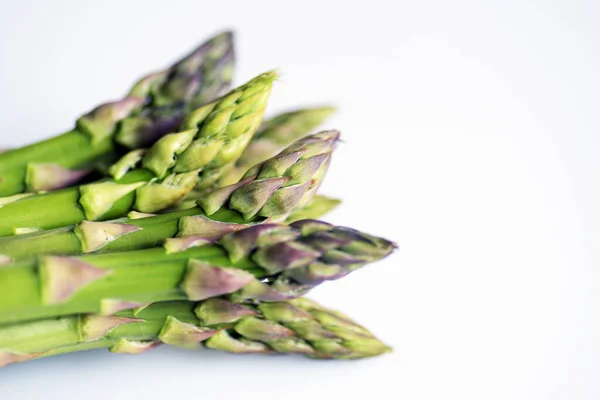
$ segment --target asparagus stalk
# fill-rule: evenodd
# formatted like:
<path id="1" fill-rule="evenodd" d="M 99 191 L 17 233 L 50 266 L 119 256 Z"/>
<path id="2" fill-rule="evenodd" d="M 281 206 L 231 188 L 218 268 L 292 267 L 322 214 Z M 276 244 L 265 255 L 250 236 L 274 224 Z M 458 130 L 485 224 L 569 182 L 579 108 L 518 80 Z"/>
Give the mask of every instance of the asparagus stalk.
<path id="1" fill-rule="evenodd" d="M 197 109 L 186 117 L 181 126 L 181 132 L 166 135 L 157 141 L 147 152 L 136 150 L 128 154 L 111 168 L 114 178 L 80 186 L 36 195 L 21 195 L 0 199 L 0 236 L 42 229 L 49 229 L 73 225 L 84 220 L 97 221 L 122 217 L 132 210 L 147 213 L 166 208 L 176 203 L 192 190 L 199 180 L 214 179 L 224 166 L 232 163 L 240 156 L 259 125 L 263 115 L 272 84 L 277 76 L 275 72 L 268 72 L 257 77 L 226 95 Z"/>
<path id="2" fill-rule="evenodd" d="M 250 168 L 267 160 L 275 155 L 294 142 L 310 133 L 336 110 L 332 107 L 320 107 L 303 109 L 280 114 L 264 122 L 232 169 L 220 180 L 219 186 L 229 185 L 238 182 Z"/>
<path id="3" fill-rule="evenodd" d="M 198 199 L 198 206 L 161 215 L 150 216 L 135 214 L 129 219 L 123 219 L 110 222 L 83 222 L 74 227 L 58 229 L 0 238 L 0 264 L 44 254 L 72 255 L 84 253 L 131 250 L 152 247 L 160 244 L 165 238 L 202 234 L 215 240 L 237 224 L 255 224 L 267 221 L 282 220 L 294 210 L 303 208 L 312 198 L 327 170 L 331 155 L 339 136 L 338 131 L 328 131 L 306 137 L 294 143 L 278 155 L 252 169 L 240 183 L 218 189 Z M 330 204 L 321 204 L 319 209 L 305 209 L 300 219 L 317 218 L 330 208 Z"/>
<path id="4" fill-rule="evenodd" d="M 249 143 L 246 149 L 234 165 L 229 168 L 217 182 L 209 182 L 207 187 L 203 184 L 197 185 L 195 189 L 189 193 L 187 198 L 183 200 L 168 211 L 181 210 L 194 207 L 197 198 L 216 188 L 225 186 L 239 182 L 250 168 L 262 163 L 277 154 L 295 141 L 307 135 L 320 124 L 334 111 L 334 107 L 323 107 L 321 108 L 303 109 L 278 115 L 262 123 L 259 129 Z"/>
<path id="5" fill-rule="evenodd" d="M 391 350 L 366 329 L 339 312 L 331 310 L 305 298 L 269 303 L 247 304 L 236 304 L 222 298 L 215 298 L 200 302 L 188 302 L 184 301 L 155 303 L 143 309 L 123 311 L 113 316 L 87 315 L 68 316 L 0 327 L 0 367 L 25 360 L 93 349 L 106 348 L 115 353 L 138 354 L 164 343 L 189 348 L 207 348 L 240 354 L 265 353 L 299 354 L 318 359 L 355 359 L 380 355 Z"/>
<path id="6" fill-rule="evenodd" d="M 0 268 L 0 324 L 82 313 L 99 313 L 104 315 L 158 301 L 177 300 L 197 301 L 228 294 L 235 300 L 281 301 L 300 296 L 324 281 L 338 279 L 368 263 L 376 261 L 390 254 L 396 246 L 392 242 L 350 229 L 312 220 L 302 220 L 287 226 L 275 224 L 262 224 L 239 230 L 235 227 L 217 243 L 207 240 L 205 234 L 168 239 L 163 247 L 141 250 L 70 257 L 45 255 L 37 259 L 10 264 Z"/>
<path id="7" fill-rule="evenodd" d="M 195 108 L 220 96 L 228 90 L 231 82 L 234 59 L 232 32 L 226 32 L 212 38 L 184 58 L 165 70 L 150 75 L 137 82 L 124 99 L 102 105 L 78 119 L 74 129 L 53 138 L 20 148 L 6 151 L 0 155 L 0 196 L 9 196 L 28 191 L 52 190 L 73 184 L 89 171 L 89 167 L 96 161 L 106 155 L 115 153 L 119 145 L 134 148 L 152 143 L 159 137 L 171 131 L 181 123 L 184 111 Z"/>

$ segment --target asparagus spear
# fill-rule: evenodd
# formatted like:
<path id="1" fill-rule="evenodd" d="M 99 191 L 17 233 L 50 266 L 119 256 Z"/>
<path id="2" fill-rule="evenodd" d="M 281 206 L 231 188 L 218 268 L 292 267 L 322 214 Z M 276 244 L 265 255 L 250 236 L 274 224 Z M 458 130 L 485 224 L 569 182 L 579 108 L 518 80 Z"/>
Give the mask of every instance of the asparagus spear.
<path id="1" fill-rule="evenodd" d="M 197 198 L 216 188 L 225 186 L 239 182 L 250 168 L 264 162 L 278 153 L 295 141 L 307 135 L 320 124 L 334 111 L 334 107 L 320 107 L 322 108 L 303 109 L 278 115 L 262 123 L 259 129 L 249 143 L 246 149 L 234 165 L 216 182 L 209 182 L 209 187 L 203 184 L 197 185 L 195 189 L 189 193 L 188 197 L 167 211 L 181 210 L 194 207 Z"/>
<path id="2" fill-rule="evenodd" d="M 142 218 L 137 214 L 132 215 L 135 219 L 124 219 L 111 222 L 94 222 L 84 221 L 77 226 L 0 238 L 0 264 L 31 257 L 43 254 L 73 255 L 82 253 L 132 250 L 156 246 L 169 237 L 199 234 L 210 235 L 210 239 L 215 239 L 236 224 L 253 224 L 276 220 L 282 220 L 295 209 L 301 209 L 310 201 L 326 172 L 331 155 L 339 136 L 338 131 L 328 131 L 306 137 L 294 143 L 278 155 L 249 171 L 247 177 L 239 183 L 216 190 L 200 198 L 196 207 L 170 213 Z M 301 219 L 316 218 L 323 214 L 330 205 L 321 203 L 321 209 L 305 210 Z"/>
<path id="3" fill-rule="evenodd" d="M 139 311 L 132 310 L 120 312 L 114 316 L 84 315 L 69 316 L 0 327 L 0 367 L 26 360 L 92 349 L 107 348 L 114 353 L 138 354 L 164 343 L 189 348 L 206 348 L 241 354 L 256 353 L 276 353 L 299 354 L 321 359 L 353 359 L 376 356 L 391 350 L 366 329 L 339 312 L 331 310 L 305 298 L 269 303 L 247 304 L 236 304 L 220 297 L 200 302 L 169 302 L 155 303 Z"/>
<path id="4" fill-rule="evenodd" d="M 0 236 L 41 229 L 49 229 L 72 225 L 87 219 L 92 221 L 113 219 L 125 216 L 129 211 L 152 212 L 169 207 L 184 197 L 200 179 L 212 179 L 220 173 L 222 167 L 232 163 L 239 157 L 260 124 L 273 81 L 277 76 L 275 72 L 268 72 L 257 77 L 226 95 L 197 109 L 186 117 L 182 124 L 181 132 L 166 135 L 160 139 L 146 152 L 136 150 L 128 154 L 113 166 L 112 171 L 115 178 L 71 188 L 35 195 L 21 195 L 0 199 Z"/>
<path id="5" fill-rule="evenodd" d="M 312 220 L 302 220 L 287 226 L 275 224 L 262 224 L 239 230 L 235 227 L 218 242 L 212 242 L 202 235 L 168 239 L 163 247 L 142 250 L 70 257 L 45 255 L 33 260 L 10 264 L 0 268 L 0 324 L 81 313 L 93 313 L 110 314 L 123 309 L 133 308 L 151 302 L 173 300 L 188 300 L 197 301 L 228 294 L 236 300 L 280 301 L 300 296 L 324 281 L 337 279 L 368 263 L 376 261 L 390 254 L 396 246 L 391 242 L 350 229 Z"/>
<path id="6" fill-rule="evenodd" d="M 222 186 L 232 184 L 238 182 L 250 168 L 274 156 L 295 141 L 309 134 L 336 110 L 332 107 L 322 107 L 318 108 L 307 108 L 280 114 L 264 122 L 232 169 L 220 180 L 219 185 Z"/>
<path id="7" fill-rule="evenodd" d="M 225 93 L 230 86 L 234 60 L 232 32 L 226 32 L 212 38 L 184 58 L 165 70 L 150 75 L 137 82 L 124 99 L 102 105 L 78 119 L 75 129 L 53 138 L 20 148 L 3 152 L 0 156 L 0 196 L 9 196 L 28 191 L 52 190 L 73 184 L 89 171 L 91 164 L 103 156 L 114 153 L 119 145 L 134 148 L 151 143 L 161 136 L 171 131 L 180 124 L 185 110 L 195 108 Z"/>

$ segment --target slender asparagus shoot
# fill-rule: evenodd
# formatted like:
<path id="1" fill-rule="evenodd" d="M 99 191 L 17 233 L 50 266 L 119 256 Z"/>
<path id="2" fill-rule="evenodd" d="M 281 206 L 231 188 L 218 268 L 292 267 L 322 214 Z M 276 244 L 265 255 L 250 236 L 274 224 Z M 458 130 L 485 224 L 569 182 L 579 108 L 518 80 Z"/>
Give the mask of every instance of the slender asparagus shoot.
<path id="1" fill-rule="evenodd" d="M 233 36 L 231 32 L 225 32 L 212 38 L 169 68 L 147 76 L 138 81 L 124 99 L 101 105 L 80 118 L 72 130 L 47 140 L 0 153 L 0 197 L 10 196 L 27 191 L 31 192 L 52 190 L 72 185 L 88 173 L 95 162 L 110 155 L 114 157 L 118 155 L 120 146 L 132 148 L 149 145 L 165 134 L 173 131 L 181 122 L 185 112 L 211 101 L 227 92 L 230 88 L 234 61 Z"/>
<path id="2" fill-rule="evenodd" d="M 88 255 L 76 257 L 46 255 L 32 260 L 9 264 L 0 268 L 0 324 L 86 313 L 111 315 L 120 310 L 138 307 L 158 301 L 183 300 L 198 301 L 225 295 L 235 302 L 256 301 L 282 301 L 301 296 L 323 282 L 338 279 L 365 265 L 379 260 L 390 254 L 396 248 L 392 242 L 350 229 L 312 220 L 302 220 L 289 225 L 263 224 L 241 229 L 233 223 L 223 228 L 231 230 L 217 242 L 202 234 L 168 239 L 163 247 L 132 251 Z"/>
<path id="3" fill-rule="evenodd" d="M 139 354 L 163 344 L 187 348 L 205 348 L 239 354 L 298 354 L 317 359 L 357 359 L 377 356 L 392 351 L 368 330 L 341 313 L 327 308 L 306 298 L 269 303 L 237 304 L 222 298 L 215 298 L 200 302 L 188 302 L 184 301 L 155 303 L 139 310 L 122 311 L 113 316 L 89 315 L 68 316 L 0 327 L 0 367 L 33 359 L 94 349 L 105 348 L 114 353 Z"/>
<path id="4" fill-rule="evenodd" d="M 274 156 L 291 144 L 309 134 L 326 120 L 330 116 L 335 112 L 335 108 L 329 107 L 310 108 L 293 111 L 280 114 L 264 122 L 242 155 L 237 161 L 234 166 L 219 182 L 217 186 L 223 186 L 237 183 L 250 168 L 265 161 Z"/>
<path id="5" fill-rule="evenodd" d="M 134 250 L 153 247 L 161 244 L 166 238 L 203 234 L 215 240 L 228 231 L 223 228 L 236 224 L 250 225 L 283 220 L 291 213 L 297 210 L 303 210 L 301 219 L 316 219 L 329 209 L 331 200 L 312 203 L 312 198 L 326 172 L 339 135 L 338 131 L 328 131 L 306 137 L 296 142 L 276 156 L 249 171 L 249 175 L 239 183 L 216 190 L 196 199 L 197 205 L 186 209 L 159 215 L 134 213 L 127 218 L 106 222 L 91 222 L 86 220 L 75 226 L 4 237 L 0 237 L 0 253 L 5 264 L 44 254 L 65 255 L 75 255 L 84 253 Z"/>
<path id="6" fill-rule="evenodd" d="M 150 213 L 172 206 L 186 196 L 199 181 L 213 179 L 219 175 L 227 165 L 233 164 L 242 153 L 261 122 L 273 82 L 278 75 L 274 72 L 267 72 L 257 77 L 226 95 L 193 111 L 183 121 L 180 132 L 163 136 L 148 151 L 136 150 L 126 155 L 110 169 L 114 178 L 42 194 L 19 196 L 0 199 L 0 237 L 25 232 L 69 226 L 85 220 L 100 221 L 124 217 L 131 211 Z"/>

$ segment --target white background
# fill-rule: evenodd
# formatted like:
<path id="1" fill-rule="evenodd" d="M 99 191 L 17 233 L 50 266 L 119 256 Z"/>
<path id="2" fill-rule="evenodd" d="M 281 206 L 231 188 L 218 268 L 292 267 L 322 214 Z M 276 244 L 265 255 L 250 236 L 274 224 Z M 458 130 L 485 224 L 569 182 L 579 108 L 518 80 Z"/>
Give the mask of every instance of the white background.
<path id="1" fill-rule="evenodd" d="M 119 399 L 191 396 L 206 399 L 318 399 L 375 397 L 385 399 L 598 399 L 600 395 L 599 253 L 599 148 L 600 38 L 597 26 L 600 7 L 595 1 L 296 1 L 3 1 L 0 6 L 0 144 L 13 147 L 68 129 L 76 117 L 102 101 L 119 97 L 140 74 L 162 67 L 217 31 L 234 27 L 238 35 L 237 84 L 276 66 L 284 73 L 273 92 L 269 114 L 298 106 L 334 103 L 341 112 L 327 125 L 341 129 L 344 135 L 323 192 L 344 199 L 344 205 L 328 219 L 396 240 L 402 249 L 389 259 L 314 291 L 313 298 L 348 313 L 396 349 L 391 355 L 358 362 L 318 362 L 295 357 L 238 356 L 164 348 L 135 357 L 115 355 L 102 351 L 45 359 L 10 367 L 0 372 L 0 398 L 15 399 Z"/>

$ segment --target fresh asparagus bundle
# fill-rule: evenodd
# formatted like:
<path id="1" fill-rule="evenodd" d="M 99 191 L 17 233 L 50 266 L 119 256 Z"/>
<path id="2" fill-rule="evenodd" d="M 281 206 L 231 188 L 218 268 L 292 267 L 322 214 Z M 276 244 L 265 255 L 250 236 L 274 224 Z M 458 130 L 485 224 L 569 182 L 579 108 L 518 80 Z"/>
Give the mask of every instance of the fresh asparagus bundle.
<path id="1" fill-rule="evenodd" d="M 178 300 L 196 301 L 227 294 L 236 300 L 280 301 L 300 296 L 324 281 L 338 279 L 367 264 L 384 258 L 394 250 L 395 246 L 392 242 L 350 229 L 312 220 L 302 220 L 289 225 L 263 224 L 239 230 L 236 226 L 218 242 L 207 240 L 205 234 L 168 239 L 163 247 L 141 250 L 71 257 L 44 255 L 35 260 L 23 261 L 3 266 L 0 271 L 0 324 L 64 315 L 83 313 L 111 314 L 117 311 L 157 301 Z"/>
<path id="2" fill-rule="evenodd" d="M 200 302 L 169 302 L 155 303 L 140 310 L 122 311 L 113 316 L 81 315 L 42 320 L 0 327 L 0 367 L 14 363 L 42 357 L 101 348 L 106 348 L 115 353 L 138 354 L 164 343 L 189 348 L 206 348 L 241 354 L 258 353 L 276 353 L 299 354 L 322 359 L 353 359 L 376 356 L 391 350 L 366 329 L 339 312 L 331 310 L 305 298 L 270 303 L 246 304 L 237 304 L 222 298 L 215 298 Z"/>
<path id="3" fill-rule="evenodd" d="M 267 72 L 223 96 L 230 82 L 233 60 L 232 35 L 227 33 L 217 36 L 167 70 L 140 80 L 123 101 L 107 104 L 80 118 L 75 129 L 59 137 L 0 155 L 0 197 L 0 217 L 0 271 L 0 367 L 19 361 L 105 347 L 114 352 L 137 354 L 163 343 L 184 347 L 217 349 L 237 353 L 299 353 L 315 358 L 353 359 L 378 355 L 390 350 L 365 329 L 346 317 L 301 297 L 323 281 L 338 279 L 365 265 L 382 259 L 394 251 L 396 245 L 388 240 L 315 220 L 339 204 L 339 200 L 316 195 L 327 169 L 340 132 L 328 131 L 307 135 L 334 111 L 329 107 L 300 110 L 283 114 L 261 123 L 276 72 Z M 102 163 L 106 179 L 61 190 L 75 182 L 92 166 Z M 123 148 L 133 149 L 110 167 Z"/>
<path id="4" fill-rule="evenodd" d="M 36 195 L 21 195 L 0 199 L 0 236 L 4 236 L 42 229 L 49 229 L 73 225 L 84 220 L 107 220 L 125 216 L 129 211 L 152 212 L 166 208 L 178 202 L 192 190 L 199 180 L 216 180 L 242 153 L 261 122 L 273 81 L 277 78 L 276 72 L 268 72 L 257 77 L 226 95 L 197 109 L 186 117 L 178 133 L 168 134 L 157 141 L 147 152 L 136 150 L 126 155 L 111 168 L 112 179 Z"/>
<path id="5" fill-rule="evenodd" d="M 332 152 L 339 137 L 338 131 L 326 131 L 300 139 L 276 156 L 251 169 L 243 180 L 238 183 L 218 189 L 199 198 L 196 207 L 160 215 L 150 216 L 135 214 L 131 218 L 108 222 L 96 222 L 84 221 L 75 227 L 58 229 L 0 238 L 0 264 L 6 264 L 13 261 L 44 254 L 74 255 L 83 253 L 131 250 L 152 247 L 161 244 L 164 239 L 177 236 L 203 235 L 207 238 L 216 239 L 232 229 L 240 229 L 246 225 L 285 219 L 292 211 L 303 212 L 294 219 L 317 218 L 336 205 L 322 199 L 317 202 L 317 209 L 311 201 L 327 170 Z M 304 208 L 310 204 L 312 209 Z"/>
<path id="6" fill-rule="evenodd" d="M 24 192 L 56 189 L 73 184 L 88 172 L 91 165 L 101 157 L 114 153 L 119 145 L 134 148 L 150 144 L 159 137 L 171 131 L 180 124 L 185 110 L 193 109 L 222 95 L 228 90 L 231 82 L 234 59 L 232 32 L 226 32 L 212 38 L 181 60 L 165 70 L 150 75 L 137 82 L 124 99 L 101 105 L 79 119 L 74 129 L 61 135 L 24 147 L 3 152 L 0 156 L 0 196 L 10 196 Z"/>

